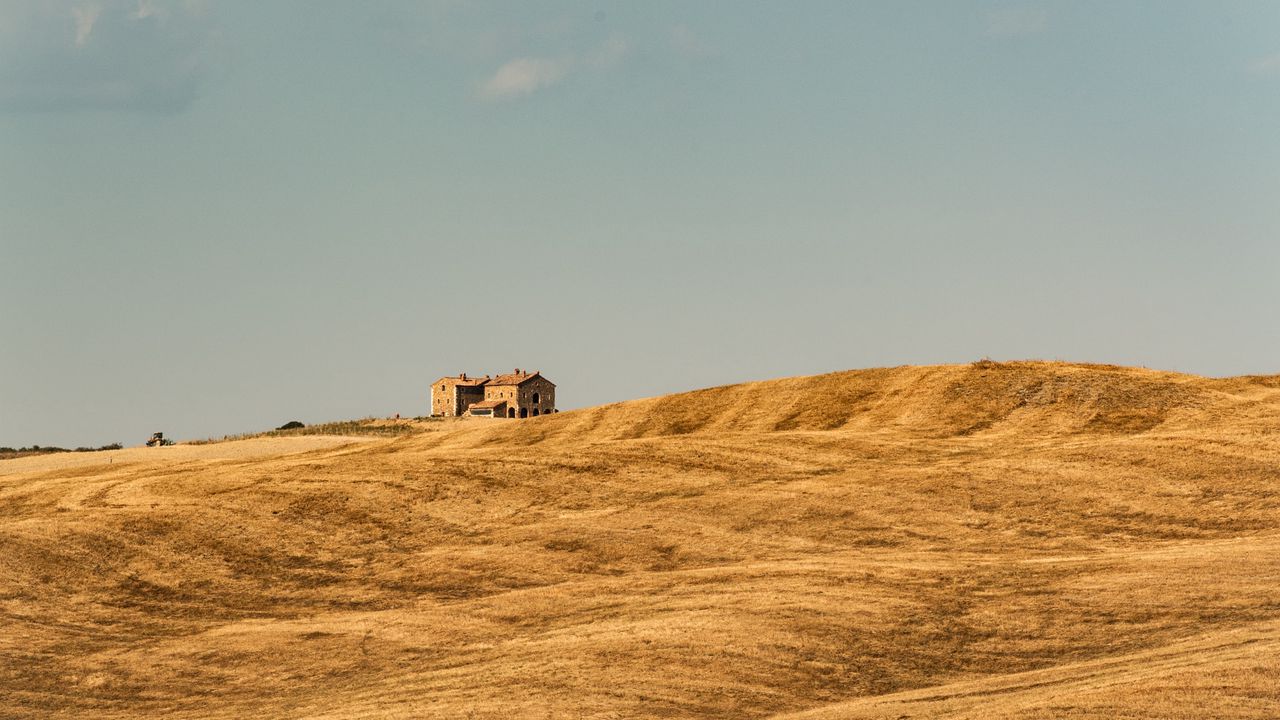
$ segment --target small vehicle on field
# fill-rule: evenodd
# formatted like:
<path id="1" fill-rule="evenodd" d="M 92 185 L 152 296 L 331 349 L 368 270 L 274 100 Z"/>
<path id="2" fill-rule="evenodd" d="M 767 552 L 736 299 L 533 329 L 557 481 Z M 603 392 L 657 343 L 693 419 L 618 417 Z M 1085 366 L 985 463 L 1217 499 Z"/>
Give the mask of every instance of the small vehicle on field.
<path id="1" fill-rule="evenodd" d="M 164 438 L 163 433 L 161 432 L 155 432 L 146 443 L 146 446 L 150 447 L 171 446 L 175 444 L 173 440 Z"/>

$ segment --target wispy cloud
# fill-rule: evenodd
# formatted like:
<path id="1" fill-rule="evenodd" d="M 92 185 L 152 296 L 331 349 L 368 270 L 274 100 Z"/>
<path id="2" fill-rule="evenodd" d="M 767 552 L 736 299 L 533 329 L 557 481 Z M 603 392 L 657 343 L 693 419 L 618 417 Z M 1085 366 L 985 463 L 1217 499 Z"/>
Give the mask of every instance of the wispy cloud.
<path id="1" fill-rule="evenodd" d="M 138 0 L 133 16 L 138 19 L 144 19 L 158 14 L 158 8 L 149 0 Z"/>
<path id="2" fill-rule="evenodd" d="M 1251 63 L 1249 67 L 1253 72 L 1261 74 L 1280 74 L 1280 53 L 1276 53 L 1271 55 L 1260 58 Z"/>
<path id="3" fill-rule="evenodd" d="M 212 60 L 211 46 L 216 35 L 213 16 L 192 11 L 190 3 L 157 3 L 150 0 L 0 0 L 0 112 L 57 112 L 99 110 L 170 113 L 184 110 L 201 94 Z"/>
<path id="4" fill-rule="evenodd" d="M 75 31 L 75 37 L 74 42 L 77 47 L 83 46 L 88 40 L 101 13 L 101 6 L 91 4 L 91 5 L 72 7 L 72 15 L 74 19 Z"/>
<path id="5" fill-rule="evenodd" d="M 487 99 L 494 100 L 509 99 L 529 95 L 538 90 L 557 84 L 567 76 L 574 64 L 573 58 L 555 59 L 525 57 L 512 60 L 501 66 L 480 88 L 480 95 Z"/>
<path id="6" fill-rule="evenodd" d="M 568 55 L 557 58 L 535 57 L 520 57 L 507 62 L 479 86 L 477 93 L 481 98 L 492 101 L 509 100 L 527 96 L 560 83 L 572 74 L 593 71 L 605 74 L 623 61 L 631 50 L 630 43 L 621 34 L 613 34 L 596 49 L 577 55 Z"/>
<path id="7" fill-rule="evenodd" d="M 680 54 L 689 57 L 707 57 L 715 54 L 713 50 L 707 43 L 685 24 L 676 24 L 669 32 L 669 42 L 672 48 Z"/>
<path id="8" fill-rule="evenodd" d="M 1031 35 L 1044 31 L 1048 23 L 1048 12 L 1044 7 L 1024 6 L 1016 6 L 997 9 L 990 11 L 987 15 L 986 33 L 993 37 L 1013 37 Z"/>
<path id="9" fill-rule="evenodd" d="M 609 69 L 616 65 L 624 59 L 630 51 L 630 43 L 621 35 L 615 33 L 608 38 L 602 46 L 589 56 L 588 61 L 590 65 L 599 69 Z"/>

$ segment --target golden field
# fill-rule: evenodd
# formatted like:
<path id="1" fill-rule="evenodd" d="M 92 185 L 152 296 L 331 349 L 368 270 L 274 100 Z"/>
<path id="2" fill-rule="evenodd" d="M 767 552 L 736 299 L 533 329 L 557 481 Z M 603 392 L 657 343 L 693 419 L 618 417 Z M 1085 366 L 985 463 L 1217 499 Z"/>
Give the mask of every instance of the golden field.
<path id="1" fill-rule="evenodd" d="M 1280 707 L 1280 377 L 1206 378 L 1140 369 L 1039 362 L 878 369 L 737 385 L 514 421 L 417 422 L 399 437 L 300 436 L 0 460 L 0 718 L 807 718 L 1277 718 Z"/>

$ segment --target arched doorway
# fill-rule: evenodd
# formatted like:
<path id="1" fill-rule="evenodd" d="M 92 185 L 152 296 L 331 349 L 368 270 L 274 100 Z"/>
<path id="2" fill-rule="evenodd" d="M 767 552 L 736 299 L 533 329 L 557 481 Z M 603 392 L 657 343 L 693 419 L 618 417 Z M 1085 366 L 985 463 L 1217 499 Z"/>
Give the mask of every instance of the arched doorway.
<path id="1" fill-rule="evenodd" d="M 540 400 L 540 395 L 537 391 L 532 394 L 532 403 L 535 405 L 539 404 Z"/>
<path id="2" fill-rule="evenodd" d="M 528 408 L 522 407 L 519 411 L 519 418 L 528 418 Z"/>
<path id="3" fill-rule="evenodd" d="M 516 412 L 514 408 L 508 408 L 508 418 L 515 418 L 516 416 Z"/>
<path id="4" fill-rule="evenodd" d="M 532 411 L 532 416 L 536 416 L 535 417 L 539 415 L 539 409 L 535 407 Z"/>

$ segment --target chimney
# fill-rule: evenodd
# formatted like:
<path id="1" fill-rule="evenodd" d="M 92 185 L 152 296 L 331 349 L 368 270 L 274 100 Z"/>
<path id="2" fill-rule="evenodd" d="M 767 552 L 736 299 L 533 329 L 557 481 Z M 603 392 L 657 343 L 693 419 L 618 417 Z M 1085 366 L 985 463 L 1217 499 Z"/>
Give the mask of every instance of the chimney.
<path id="1" fill-rule="evenodd" d="M 460 375 L 460 379 L 465 381 L 467 379 L 466 377 L 466 373 L 464 372 L 463 371 Z"/>
<path id="2" fill-rule="evenodd" d="M 520 370 L 518 367 L 514 369 L 514 374 L 518 375 L 520 374 Z"/>

